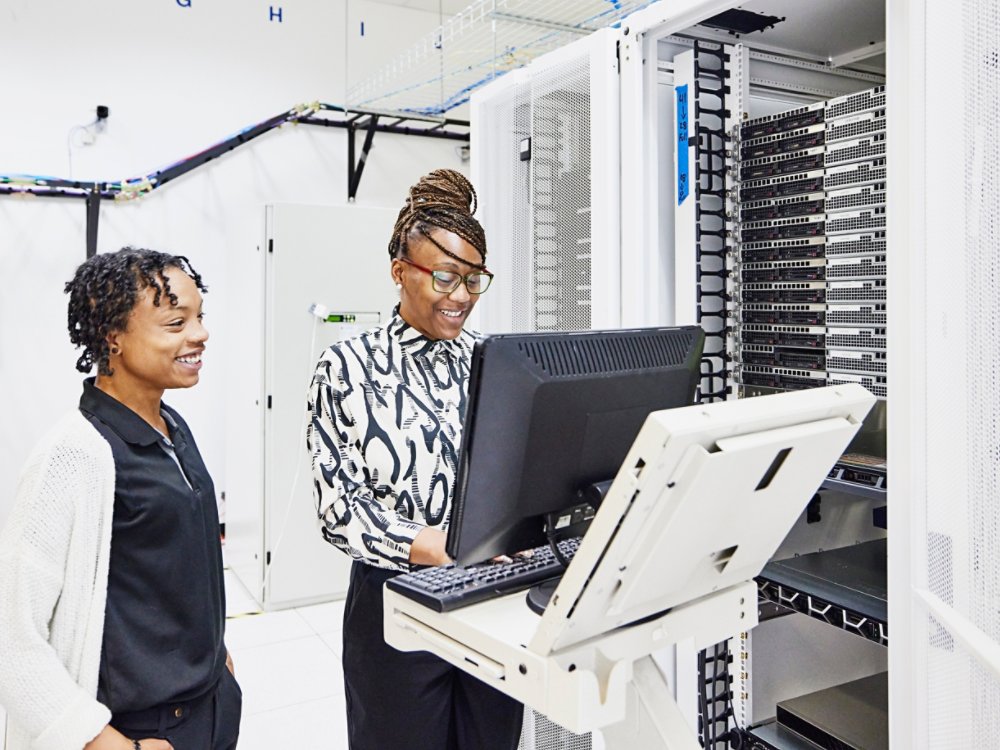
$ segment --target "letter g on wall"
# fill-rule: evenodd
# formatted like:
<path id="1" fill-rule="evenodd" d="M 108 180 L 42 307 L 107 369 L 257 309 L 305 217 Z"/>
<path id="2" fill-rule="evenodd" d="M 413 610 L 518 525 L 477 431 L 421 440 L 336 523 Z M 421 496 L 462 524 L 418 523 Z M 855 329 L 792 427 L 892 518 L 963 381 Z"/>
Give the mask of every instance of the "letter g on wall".
<path id="1" fill-rule="evenodd" d="M 177 5 L 181 7 L 190 8 L 192 4 L 192 0 L 176 0 Z"/>

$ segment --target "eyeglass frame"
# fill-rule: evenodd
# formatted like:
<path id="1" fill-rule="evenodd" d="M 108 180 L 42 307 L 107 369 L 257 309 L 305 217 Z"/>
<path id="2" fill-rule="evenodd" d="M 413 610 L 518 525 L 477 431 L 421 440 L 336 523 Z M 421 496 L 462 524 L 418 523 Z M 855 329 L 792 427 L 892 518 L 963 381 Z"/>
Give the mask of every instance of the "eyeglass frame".
<path id="1" fill-rule="evenodd" d="M 433 270 L 416 263 L 405 257 L 395 258 L 432 276 L 432 288 L 437 292 L 443 294 L 450 294 L 457 290 L 460 285 L 464 283 L 467 291 L 470 295 L 480 295 L 489 289 L 495 276 L 496 275 L 484 268 L 476 270 L 464 275 L 460 274 L 455 271 L 449 271 L 442 269 Z M 435 285 L 439 280 L 435 274 L 440 273 L 458 274 L 459 280 L 451 289 L 445 291 L 437 288 Z M 475 292 L 470 289 L 468 278 L 473 275 L 485 275 L 490 279 L 485 288 L 479 292 Z"/>

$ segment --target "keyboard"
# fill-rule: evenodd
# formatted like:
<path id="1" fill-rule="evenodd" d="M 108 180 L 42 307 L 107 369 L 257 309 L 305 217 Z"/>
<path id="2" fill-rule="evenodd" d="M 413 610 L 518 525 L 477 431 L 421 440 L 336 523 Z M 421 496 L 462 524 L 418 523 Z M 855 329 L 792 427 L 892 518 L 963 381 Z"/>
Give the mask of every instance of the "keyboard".
<path id="1" fill-rule="evenodd" d="M 533 549 L 530 556 L 515 556 L 510 563 L 486 562 L 463 568 L 453 564 L 419 570 L 389 579 L 386 584 L 389 589 L 438 612 L 447 612 L 486 600 L 528 589 L 537 584 L 559 577 L 564 570 L 548 545 Z M 569 560 L 574 555 L 581 541 L 579 537 L 558 542 L 560 551 Z"/>

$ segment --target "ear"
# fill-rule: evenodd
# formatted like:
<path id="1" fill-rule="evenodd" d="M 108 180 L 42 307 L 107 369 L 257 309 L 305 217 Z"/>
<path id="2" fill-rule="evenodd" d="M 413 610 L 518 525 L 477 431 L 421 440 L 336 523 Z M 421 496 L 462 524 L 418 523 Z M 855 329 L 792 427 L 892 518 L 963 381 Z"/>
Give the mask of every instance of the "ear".
<path id="1" fill-rule="evenodd" d="M 403 263 L 397 259 L 393 259 L 390 272 L 391 274 L 392 281 L 399 289 L 402 285 L 403 279 Z"/>
<path id="2" fill-rule="evenodd" d="M 110 353 L 115 354 L 120 353 L 121 349 L 120 338 L 120 332 L 116 331 L 113 331 L 108 333 L 105 339 Z"/>

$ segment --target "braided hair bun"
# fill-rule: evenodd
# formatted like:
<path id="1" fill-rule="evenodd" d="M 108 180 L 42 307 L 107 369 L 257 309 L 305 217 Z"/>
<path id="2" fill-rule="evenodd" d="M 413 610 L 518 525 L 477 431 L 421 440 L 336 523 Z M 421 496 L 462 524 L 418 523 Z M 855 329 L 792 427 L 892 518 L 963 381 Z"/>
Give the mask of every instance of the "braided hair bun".
<path id="1" fill-rule="evenodd" d="M 479 252 L 484 264 L 486 256 L 486 240 L 482 225 L 472 216 L 477 207 L 477 197 L 475 189 L 466 177 L 457 171 L 448 169 L 437 169 L 424 176 L 410 188 L 408 198 L 399 213 L 388 248 L 390 258 L 406 257 L 408 241 L 420 236 L 429 237 L 430 232 L 436 228 L 454 233 L 474 247 Z"/>

